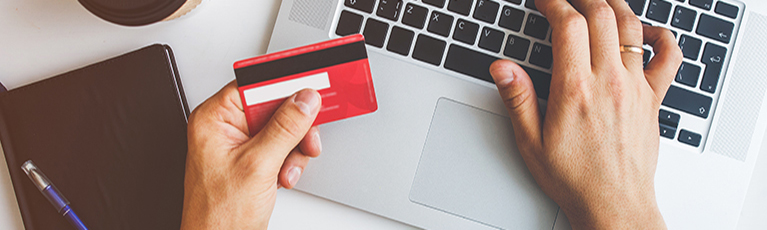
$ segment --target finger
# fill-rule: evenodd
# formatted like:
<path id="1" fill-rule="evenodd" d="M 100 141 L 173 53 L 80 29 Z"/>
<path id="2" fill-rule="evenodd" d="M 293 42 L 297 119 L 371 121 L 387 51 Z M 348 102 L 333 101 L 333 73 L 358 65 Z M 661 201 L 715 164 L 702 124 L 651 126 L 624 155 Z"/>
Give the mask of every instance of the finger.
<path id="1" fill-rule="evenodd" d="M 222 91 L 224 103 L 222 103 L 230 112 L 224 121 L 232 125 L 248 136 L 250 136 L 246 118 L 243 111 L 243 106 L 237 85 L 236 81 L 232 81 L 224 87 Z"/>
<path id="2" fill-rule="evenodd" d="M 322 150 L 320 137 L 319 132 L 319 128 L 315 126 L 310 129 L 305 136 L 301 142 L 299 143 L 299 147 L 302 153 L 307 156 L 312 158 L 317 157 L 321 154 L 321 150 Z"/>
<path id="3" fill-rule="evenodd" d="M 237 87 L 237 83 L 235 79 L 225 86 L 227 90 L 226 96 L 230 103 L 234 105 L 241 111 L 243 111 L 243 105 L 241 101 L 241 99 L 238 88 Z"/>
<path id="4" fill-rule="evenodd" d="M 550 23 L 552 28 L 552 40 L 553 68 L 552 85 L 557 86 L 557 85 L 564 86 L 573 81 L 579 82 L 584 78 L 589 76 L 591 72 L 591 61 L 589 43 L 588 25 L 584 17 L 578 12 L 565 0 L 536 0 L 536 6 Z M 557 74 L 560 73 L 571 73 L 589 73 L 580 75 L 574 74 Z"/>
<path id="5" fill-rule="evenodd" d="M 643 43 L 643 31 L 641 23 L 629 6 L 624 0 L 607 0 L 608 4 L 613 8 L 617 22 L 619 41 L 619 45 L 628 45 L 637 47 L 641 47 Z M 643 66 L 643 56 L 639 54 L 629 52 L 621 53 L 623 64 L 628 70 L 635 71 L 633 70 L 640 71 Z"/>
<path id="6" fill-rule="evenodd" d="M 279 185 L 287 189 L 292 189 L 296 184 L 300 178 L 304 170 L 310 159 L 306 154 L 301 152 L 297 147 L 288 155 L 280 170 L 278 179 Z"/>
<path id="7" fill-rule="evenodd" d="M 523 69 L 514 62 L 506 60 L 500 60 L 493 63 L 490 68 L 490 72 L 498 88 L 500 95 L 504 102 L 510 116 L 519 148 L 525 157 L 531 150 L 539 148 L 541 143 L 542 124 L 540 111 L 538 107 L 537 97 L 531 79 Z"/>
<path id="8" fill-rule="evenodd" d="M 198 143 L 194 146 L 200 147 L 205 143 L 213 145 L 229 144 L 225 147 L 232 149 L 245 143 L 250 140 L 248 133 L 247 123 L 243 111 L 236 105 L 240 105 L 239 100 L 234 101 L 230 98 L 237 98 L 238 93 L 235 85 L 229 83 L 213 96 L 198 106 L 190 115 L 187 135 L 190 143 Z M 205 154 L 207 159 L 220 159 L 216 157 L 224 157 L 224 155 L 220 155 L 207 151 L 190 151 L 190 153 Z M 222 143 L 218 140 L 211 137 L 212 133 L 221 136 L 230 141 Z"/>
<path id="9" fill-rule="evenodd" d="M 606 70 L 605 68 L 612 68 L 616 64 L 620 63 L 620 56 L 618 28 L 615 13 L 612 7 L 604 0 L 573 0 L 572 2 L 576 9 L 583 14 L 588 24 L 589 36 L 589 43 L 591 48 L 592 68 Z"/>
<path id="10" fill-rule="evenodd" d="M 233 81 L 226 85 L 218 92 L 199 106 L 194 111 L 190 116 L 189 121 L 197 118 L 199 113 L 214 114 L 214 116 L 202 116 L 201 118 L 213 120 L 215 119 L 215 122 L 223 122 L 233 126 L 243 133 L 248 134 L 247 122 L 243 113 L 242 105 L 237 88 L 236 82 Z"/>
<path id="11" fill-rule="evenodd" d="M 251 159 L 264 166 L 262 169 L 269 171 L 277 171 L 284 161 L 287 154 L 293 150 L 305 136 L 312 125 L 319 111 L 321 103 L 321 98 L 317 91 L 310 89 L 303 89 L 289 98 L 279 107 L 270 120 L 265 126 L 247 145 L 248 150 L 245 154 L 256 159 Z"/>
<path id="12" fill-rule="evenodd" d="M 674 35 L 667 29 L 659 27 L 643 26 L 644 36 L 644 43 L 651 45 L 655 54 L 653 58 L 647 65 L 644 71 L 647 80 L 659 100 L 663 99 L 676 73 L 682 62 L 682 53 L 676 42 Z"/>

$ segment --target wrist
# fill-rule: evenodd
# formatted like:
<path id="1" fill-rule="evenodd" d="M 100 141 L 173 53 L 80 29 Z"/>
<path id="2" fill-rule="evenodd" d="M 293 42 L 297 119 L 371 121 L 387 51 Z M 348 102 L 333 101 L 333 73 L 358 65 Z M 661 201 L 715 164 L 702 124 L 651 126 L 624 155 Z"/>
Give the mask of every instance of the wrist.
<path id="1" fill-rule="evenodd" d="M 269 220 L 271 213 L 264 213 L 259 210 L 237 208 L 239 204 L 227 203 L 230 205 L 220 205 L 213 207 L 204 205 L 198 206 L 193 205 L 183 210 L 181 230 L 197 230 L 220 229 L 267 229 Z"/>
<path id="2" fill-rule="evenodd" d="M 250 197 L 245 194 L 238 192 L 243 188 L 234 188 L 227 186 L 222 186 L 221 183 L 209 183 L 199 180 L 194 176 L 187 176 L 187 184 L 194 184 L 198 186 L 189 186 L 185 189 L 182 219 L 181 230 L 235 229 L 267 229 L 268 223 L 274 203 L 276 197 L 276 193 L 263 193 L 258 197 Z"/>
<path id="3" fill-rule="evenodd" d="M 567 206 L 561 206 L 563 211 L 568 218 L 573 229 L 666 229 L 665 223 L 655 200 L 654 193 L 647 196 L 624 196 L 609 202 L 602 198 L 595 202 L 582 202 L 580 205 L 576 204 L 571 204 Z"/>

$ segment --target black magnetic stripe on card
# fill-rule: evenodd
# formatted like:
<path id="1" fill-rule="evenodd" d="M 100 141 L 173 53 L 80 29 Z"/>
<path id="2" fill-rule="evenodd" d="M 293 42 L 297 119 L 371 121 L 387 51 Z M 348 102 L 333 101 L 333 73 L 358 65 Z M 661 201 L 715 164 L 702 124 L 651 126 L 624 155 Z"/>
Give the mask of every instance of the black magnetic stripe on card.
<path id="1" fill-rule="evenodd" d="M 361 41 L 311 52 L 290 57 L 235 69 L 235 73 L 239 87 L 261 82 L 273 79 L 319 69 L 363 59 L 367 59 L 367 53 L 364 41 Z"/>

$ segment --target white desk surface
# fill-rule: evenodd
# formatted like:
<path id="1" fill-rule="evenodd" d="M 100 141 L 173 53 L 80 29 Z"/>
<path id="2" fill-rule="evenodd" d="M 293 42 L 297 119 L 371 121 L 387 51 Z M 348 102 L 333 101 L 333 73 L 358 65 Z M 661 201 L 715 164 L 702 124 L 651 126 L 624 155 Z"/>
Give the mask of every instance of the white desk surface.
<path id="1" fill-rule="evenodd" d="M 281 0 L 206 0 L 190 14 L 175 20 L 137 28 L 117 26 L 99 19 L 89 13 L 75 0 L 2 0 L 0 4 L 0 81 L 10 89 L 25 85 L 30 83 L 134 50 L 153 43 L 168 43 L 173 49 L 190 106 L 195 107 L 235 77 L 231 65 L 237 60 L 263 54 L 266 50 Z M 270 229 L 408 229 L 412 227 L 301 192 L 281 190 L 278 194 L 277 204 L 270 223 Z M 757 165 L 738 229 L 767 229 L 767 157 L 761 157 Z M 0 154 L 0 203 L 0 229 L 24 229 L 21 220 L 4 159 Z"/>

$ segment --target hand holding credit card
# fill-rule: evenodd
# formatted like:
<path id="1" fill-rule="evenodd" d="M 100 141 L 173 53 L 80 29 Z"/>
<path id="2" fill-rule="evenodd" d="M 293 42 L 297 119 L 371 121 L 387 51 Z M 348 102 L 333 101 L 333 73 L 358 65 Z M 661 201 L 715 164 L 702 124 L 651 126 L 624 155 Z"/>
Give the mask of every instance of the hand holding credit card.
<path id="1" fill-rule="evenodd" d="M 239 61 L 234 64 L 234 68 L 239 90 L 251 137 L 262 129 L 286 98 L 303 89 L 308 88 L 317 90 L 322 98 L 322 106 L 313 126 L 361 115 L 372 113 L 378 109 L 363 36 L 359 35 L 353 35 L 324 42 Z"/>

